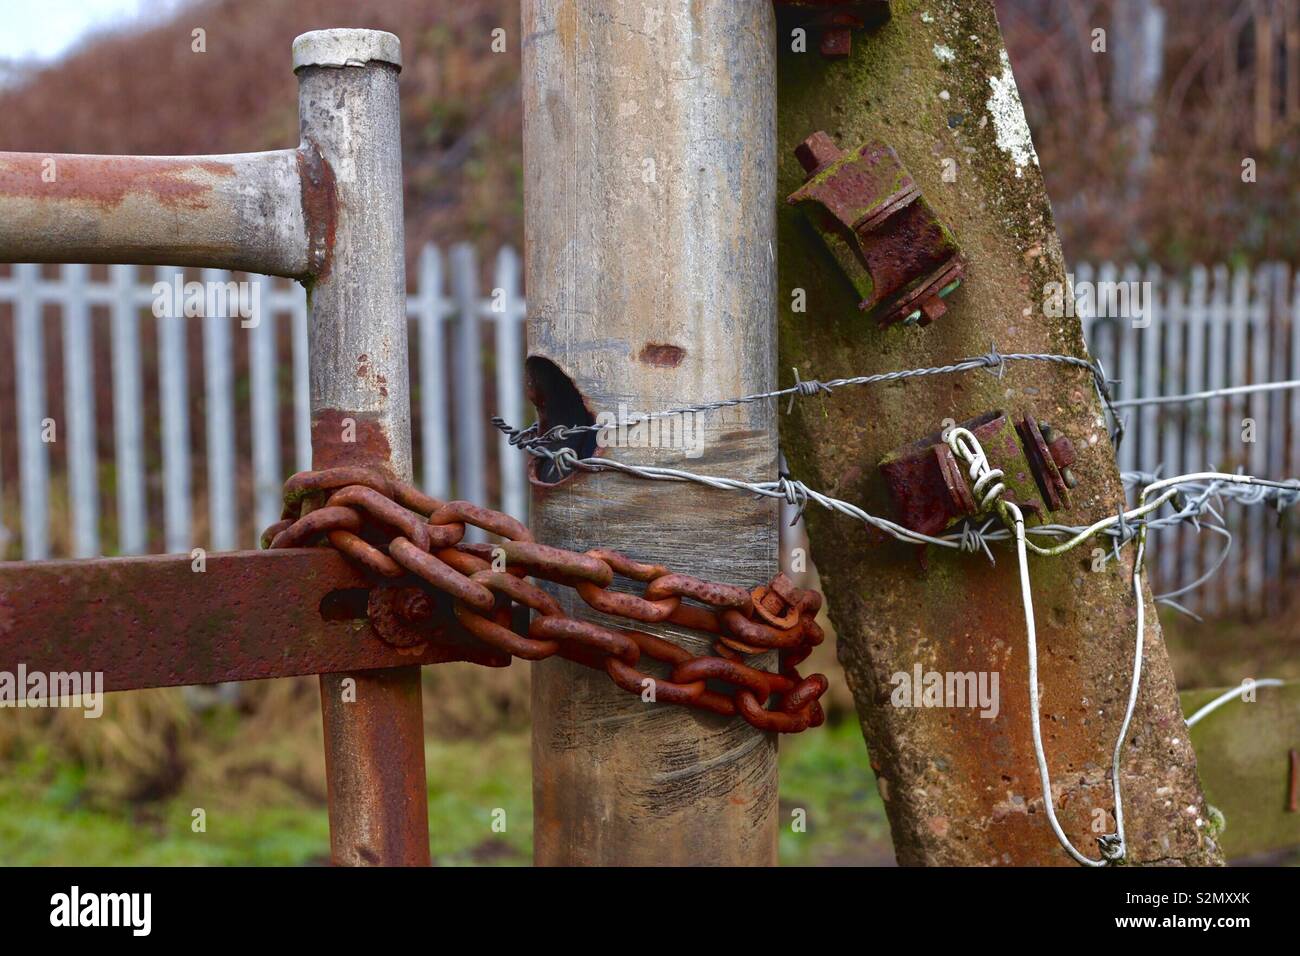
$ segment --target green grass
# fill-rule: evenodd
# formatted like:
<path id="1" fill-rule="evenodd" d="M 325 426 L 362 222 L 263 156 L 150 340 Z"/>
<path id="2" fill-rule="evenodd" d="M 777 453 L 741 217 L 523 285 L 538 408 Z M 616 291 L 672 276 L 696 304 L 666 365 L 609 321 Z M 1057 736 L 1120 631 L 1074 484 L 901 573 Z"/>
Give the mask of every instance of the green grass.
<path id="1" fill-rule="evenodd" d="M 782 865 L 892 865 L 894 858 L 885 811 L 868 760 L 867 752 L 857 722 L 849 720 L 780 740 L 780 787 L 781 799 L 780 858 Z M 800 808 L 806 812 L 806 832 L 795 832 L 793 813 Z"/>
<path id="2" fill-rule="evenodd" d="M 7 767 L 0 781 L 0 865 L 317 865 L 328 861 L 328 826 L 325 808 L 303 802 L 268 805 L 241 803 L 237 792 L 205 801 L 206 832 L 192 831 L 195 796 L 184 792 L 165 801 L 145 805 L 101 804 L 88 799 L 84 771 L 68 765 L 52 768 L 40 753 Z M 531 860 L 532 816 L 528 733 L 516 731 L 477 741 L 429 741 L 426 748 L 432 857 L 439 865 L 526 865 Z M 781 741 L 781 859 L 786 865 L 892 862 L 884 814 L 856 724 L 847 723 Z M 806 832 L 792 831 L 792 811 L 806 810 Z M 504 832 L 493 831 L 494 811 L 504 811 Z"/>

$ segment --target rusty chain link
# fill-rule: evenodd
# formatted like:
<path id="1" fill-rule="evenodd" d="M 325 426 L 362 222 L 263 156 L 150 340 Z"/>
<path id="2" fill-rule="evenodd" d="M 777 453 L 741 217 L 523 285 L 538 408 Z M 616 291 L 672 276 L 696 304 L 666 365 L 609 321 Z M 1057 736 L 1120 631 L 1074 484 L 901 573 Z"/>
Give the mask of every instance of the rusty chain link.
<path id="1" fill-rule="evenodd" d="M 633 694 L 729 716 L 738 714 L 756 728 L 781 733 L 797 733 L 825 721 L 819 699 L 829 686 L 823 674 L 801 677 L 795 668 L 824 637 L 814 619 L 823 601 L 819 592 L 797 588 L 783 572 L 754 590 L 698 579 L 603 548 L 580 553 L 536 543 L 525 525 L 508 515 L 464 501 L 441 502 L 404 483 L 362 467 L 348 466 L 297 473 L 285 483 L 283 518 L 262 533 L 263 548 L 292 548 L 327 543 L 380 580 L 369 605 L 373 622 L 385 641 L 402 648 L 425 642 L 454 622 L 474 639 L 495 650 L 530 661 L 559 656 L 607 674 L 616 685 Z M 696 655 L 671 642 L 636 629 L 615 628 L 567 616 L 554 596 L 527 580 L 530 576 L 570 587 L 595 611 L 638 624 L 669 623 L 715 636 L 714 655 Z M 778 671 L 769 672 L 747 665 L 744 656 L 777 650 Z M 463 543 L 467 524 L 504 539 L 497 545 Z M 667 666 L 668 679 L 651 676 L 638 668 L 645 657 Z M 610 588 L 617 577 L 643 585 L 640 594 Z"/>

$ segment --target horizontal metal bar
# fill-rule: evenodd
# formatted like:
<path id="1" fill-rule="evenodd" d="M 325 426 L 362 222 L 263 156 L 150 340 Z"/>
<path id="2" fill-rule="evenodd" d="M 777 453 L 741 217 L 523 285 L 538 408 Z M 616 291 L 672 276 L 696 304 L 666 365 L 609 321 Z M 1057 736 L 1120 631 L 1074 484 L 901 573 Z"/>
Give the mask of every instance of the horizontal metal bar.
<path id="1" fill-rule="evenodd" d="M 152 264 L 222 268 L 298 278 L 315 271 L 328 251 L 333 201 L 332 178 L 320 174 L 319 158 L 310 148 L 230 155 L 156 157 L 0 152 L 0 262 L 64 262 Z M 309 231 L 324 248 L 311 249 Z"/>
<path id="2" fill-rule="evenodd" d="M 353 671 L 465 660 L 498 666 L 507 661 L 484 646 L 455 635 L 402 651 L 383 643 L 364 614 L 365 598 L 354 590 L 367 588 L 371 582 L 333 550 L 323 548 L 236 552 L 208 555 L 203 572 L 189 555 L 29 562 L 0 562 L 0 672 L 16 673 L 21 663 L 28 672 L 102 672 L 105 691 Z"/>

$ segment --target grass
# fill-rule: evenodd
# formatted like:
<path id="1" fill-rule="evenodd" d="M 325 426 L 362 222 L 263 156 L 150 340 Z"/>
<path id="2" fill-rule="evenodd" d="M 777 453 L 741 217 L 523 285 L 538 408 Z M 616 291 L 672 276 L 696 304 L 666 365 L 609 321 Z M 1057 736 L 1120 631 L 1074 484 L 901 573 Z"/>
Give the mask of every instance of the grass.
<path id="1" fill-rule="evenodd" d="M 325 808 L 315 801 L 286 797 L 284 791 L 258 791 L 259 798 L 240 797 L 240 790 L 206 801 L 204 832 L 193 831 L 195 797 L 185 792 L 146 804 L 93 800 L 85 771 L 69 765 L 52 766 L 39 748 L 10 764 L 0 783 L 0 863 L 7 865 L 318 865 L 328 861 L 328 826 Z M 439 865 L 527 865 L 531 858 L 532 824 L 529 736 L 516 729 L 481 740 L 442 741 L 430 739 L 426 747 L 432 858 Z M 856 725 L 848 722 L 781 742 L 781 860 L 785 864 L 892 863 L 886 820 Z M 795 809 L 806 810 L 807 830 L 797 833 L 790 827 Z"/>

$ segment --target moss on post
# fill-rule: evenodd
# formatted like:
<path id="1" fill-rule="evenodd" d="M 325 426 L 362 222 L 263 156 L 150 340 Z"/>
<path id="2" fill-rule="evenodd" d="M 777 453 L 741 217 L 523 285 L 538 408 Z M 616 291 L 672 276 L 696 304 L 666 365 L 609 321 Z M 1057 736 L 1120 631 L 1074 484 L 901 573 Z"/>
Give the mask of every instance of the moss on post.
<path id="1" fill-rule="evenodd" d="M 1064 280 L 1064 266 L 1050 207 L 991 4 L 985 0 L 895 0 L 892 20 L 873 32 L 855 34 L 852 57 L 837 61 L 792 51 L 788 31 L 779 36 L 778 192 L 788 196 L 805 178 L 793 150 L 810 132 L 825 130 L 846 150 L 874 138 L 892 145 L 941 219 L 951 227 L 969 263 L 962 287 L 947 300 L 950 311 L 926 328 L 894 326 L 882 331 L 858 313 L 854 292 L 798 211 L 786 207 L 778 216 L 781 368 L 810 380 L 935 365 L 990 350 L 1086 354 L 1078 320 L 1044 316 L 1044 286 Z M 979 555 L 929 552 L 924 569 L 913 548 L 869 534 L 861 525 L 812 507 L 808 525 L 839 638 L 839 649 L 892 825 L 899 862 L 906 864 L 1068 864 L 1043 811 L 1030 734 L 1023 617 L 1013 552 L 1000 549 L 996 567 Z M 946 416 L 960 421 L 994 409 L 1032 409 L 1073 440 L 1080 453 L 1072 509 L 1053 517 L 1075 524 L 1115 511 L 1123 498 L 1110 444 L 1088 372 L 1046 363 L 1019 363 L 1000 378 L 986 371 L 929 377 L 801 400 L 781 431 L 791 470 L 814 487 L 885 515 L 891 510 L 876 464 L 888 452 L 939 427 Z M 1061 823 L 1076 846 L 1096 858 L 1096 837 L 1114 829 L 1109 760 L 1127 696 L 1134 643 L 1135 608 L 1128 583 L 1132 556 L 1094 572 L 1089 546 L 1065 556 L 1031 560 L 1038 628 L 1044 738 Z M 1216 863 L 1220 852 L 1199 820 L 1208 819 L 1160 630 L 1150 605 L 1142 690 L 1124 759 L 1123 794 L 1130 863 Z M 981 718 L 978 709 L 892 707 L 893 674 L 923 671 L 999 673 L 1000 706 L 996 718 Z M 807 312 L 790 311 L 795 288 L 807 290 Z"/>

